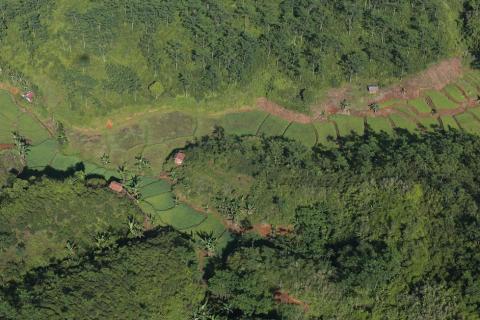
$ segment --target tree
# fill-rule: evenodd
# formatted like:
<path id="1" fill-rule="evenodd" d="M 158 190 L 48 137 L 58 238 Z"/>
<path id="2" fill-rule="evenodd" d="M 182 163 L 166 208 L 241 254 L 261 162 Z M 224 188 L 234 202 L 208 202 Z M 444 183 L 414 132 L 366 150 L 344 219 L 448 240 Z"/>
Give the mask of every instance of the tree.
<path id="1" fill-rule="evenodd" d="M 12 136 L 14 144 L 22 162 L 24 165 L 26 162 L 26 156 L 30 149 L 29 148 L 30 145 L 25 137 L 21 135 L 16 131 L 14 131 L 13 133 L 12 131 Z"/>
<path id="2" fill-rule="evenodd" d="M 369 109 L 375 113 L 378 111 L 379 111 L 380 107 L 381 106 L 377 103 L 372 103 L 370 104 L 369 105 Z"/>

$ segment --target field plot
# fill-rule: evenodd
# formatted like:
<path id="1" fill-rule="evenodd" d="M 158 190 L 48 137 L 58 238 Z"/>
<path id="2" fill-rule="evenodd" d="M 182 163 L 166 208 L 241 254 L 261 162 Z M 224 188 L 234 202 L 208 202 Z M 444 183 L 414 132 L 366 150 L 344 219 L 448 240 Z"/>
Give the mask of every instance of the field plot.
<path id="1" fill-rule="evenodd" d="M 310 124 L 306 124 L 292 123 L 288 128 L 284 135 L 284 137 L 298 141 L 309 147 L 313 147 L 316 143 L 316 133 L 314 127 Z"/>
<path id="2" fill-rule="evenodd" d="M 324 144 L 325 145 L 332 144 L 333 140 L 337 139 L 337 135 L 336 132 L 335 127 L 332 123 L 328 122 L 315 122 L 314 125 L 317 131 L 318 137 L 318 143 Z"/>
<path id="3" fill-rule="evenodd" d="M 336 121 L 340 136 L 343 137 L 347 136 L 353 133 L 360 135 L 364 135 L 364 119 L 359 117 L 343 115 L 334 115 L 330 117 L 330 120 Z"/>
<path id="4" fill-rule="evenodd" d="M 452 129 L 456 129 L 458 130 L 459 128 L 453 116 L 442 116 L 441 119 L 443 125 L 443 129 L 446 130 Z"/>
<path id="5" fill-rule="evenodd" d="M 379 103 L 380 109 L 390 107 L 396 106 L 394 105 L 403 103 L 403 101 L 402 99 L 394 98 L 396 99 L 392 99 Z"/>
<path id="6" fill-rule="evenodd" d="M 476 98 L 478 94 L 478 92 L 476 88 L 466 80 L 462 78 L 457 83 L 457 84 L 465 93 L 470 98 Z"/>
<path id="7" fill-rule="evenodd" d="M 395 125 L 396 128 L 403 129 L 413 132 L 415 132 L 418 128 L 417 124 L 413 121 L 402 115 L 397 114 L 393 114 L 389 116 Z"/>
<path id="8" fill-rule="evenodd" d="M 192 137 L 196 126 L 196 120 L 191 116 L 181 112 L 170 112 L 172 113 L 159 114 L 141 122 L 139 126 L 145 127 L 147 132 L 147 136 L 146 140 L 147 144 L 152 144 L 164 142 L 168 140 L 175 139 L 182 137 Z"/>
<path id="9" fill-rule="evenodd" d="M 451 97 L 456 101 L 458 102 L 462 102 L 466 100 L 466 98 L 458 87 L 452 84 L 448 85 L 443 89 L 443 90 Z"/>
<path id="10" fill-rule="evenodd" d="M 169 225 L 178 230 L 184 232 L 189 230 L 186 230 L 199 225 L 205 220 L 206 220 L 206 216 L 186 205 L 181 204 L 173 208 L 165 211 L 157 212 L 156 216 L 154 216 L 154 222 L 158 219 L 163 223 Z"/>
<path id="11" fill-rule="evenodd" d="M 476 107 L 476 108 L 469 109 L 468 112 L 472 113 L 473 115 L 479 119 L 480 119 L 480 107 Z"/>
<path id="12" fill-rule="evenodd" d="M 8 92 L 4 90 L 0 90 L 0 117 L 2 116 L 12 121 L 16 121 L 18 117 L 21 113 L 19 109 L 15 104 L 12 97 L 11 96 Z"/>
<path id="13" fill-rule="evenodd" d="M 155 172 L 159 172 L 163 169 L 163 165 L 168 156 L 176 149 L 183 148 L 188 141 L 192 141 L 194 137 L 183 137 L 181 138 L 173 139 L 160 144 L 151 145 L 144 148 L 143 152 L 143 156 L 150 161 L 151 169 Z"/>
<path id="14" fill-rule="evenodd" d="M 143 185 L 142 187 L 141 183 L 139 188 L 143 198 L 145 199 L 151 197 L 156 196 L 160 194 L 166 193 L 171 191 L 171 186 L 166 181 L 162 180 L 155 180 L 155 181 L 148 184 Z"/>
<path id="15" fill-rule="evenodd" d="M 480 133 L 480 122 L 477 121 L 471 114 L 467 113 L 464 113 L 459 115 L 455 116 L 460 125 L 463 130 L 469 133 L 478 134 Z"/>
<path id="16" fill-rule="evenodd" d="M 49 138 L 50 138 L 50 134 L 48 132 L 38 121 L 28 114 L 22 114 L 18 119 L 17 126 L 17 130 L 20 134 L 28 139 L 34 145 L 38 144 L 44 141 Z"/>
<path id="17" fill-rule="evenodd" d="M 416 118 L 418 114 L 418 110 L 412 106 L 406 105 L 407 104 L 402 104 L 401 105 L 397 105 L 394 109 L 400 112 L 411 116 Z"/>
<path id="18" fill-rule="evenodd" d="M 392 133 L 393 129 L 388 118 L 384 117 L 368 117 L 367 119 L 367 123 L 371 130 L 378 132 Z"/>
<path id="19" fill-rule="evenodd" d="M 198 138 L 211 134 L 214 130 L 215 126 L 219 126 L 220 120 L 221 119 L 210 117 L 198 117 L 197 120 L 197 124 L 195 128 L 194 136 Z"/>
<path id="20" fill-rule="evenodd" d="M 430 113 L 432 110 L 425 100 L 421 98 L 416 99 L 410 100 L 409 99 L 408 104 L 413 107 L 420 113 Z"/>
<path id="21" fill-rule="evenodd" d="M 289 126 L 290 122 L 281 118 L 271 115 L 263 122 L 263 123 L 259 129 L 258 132 L 259 135 L 263 134 L 267 136 L 282 136 L 288 126 Z"/>
<path id="22" fill-rule="evenodd" d="M 136 146 L 143 145 L 146 143 L 146 136 L 145 127 L 140 124 L 136 124 L 129 126 L 123 127 L 111 132 L 107 132 L 105 136 L 106 143 L 108 144 L 109 148 L 112 153 L 116 151 L 123 152 Z"/>
<path id="23" fill-rule="evenodd" d="M 438 110 L 443 110 L 454 109 L 458 107 L 457 104 L 456 104 L 441 93 L 437 91 L 428 91 L 427 96 L 430 97 L 433 103 Z"/>
<path id="24" fill-rule="evenodd" d="M 38 145 L 30 147 L 30 151 L 27 154 L 27 163 L 28 167 L 41 170 L 48 166 L 56 155 L 58 151 L 58 146 L 57 141 L 49 139 Z"/>
<path id="25" fill-rule="evenodd" d="M 423 117 L 418 119 L 419 123 L 420 126 L 427 130 L 434 130 L 440 127 L 440 123 L 439 123 L 438 119 L 431 117 Z"/>
<path id="26" fill-rule="evenodd" d="M 222 126 L 227 134 L 242 135 L 255 135 L 259 129 L 260 126 L 266 118 L 268 114 L 264 112 L 260 111 L 251 111 L 253 112 L 248 112 L 230 113 L 225 115 L 219 119 L 219 125 Z"/>
<path id="27" fill-rule="evenodd" d="M 160 211 L 171 209 L 175 206 L 175 203 L 172 192 L 167 192 L 158 195 L 147 198 L 146 198 L 142 201 L 149 203 L 155 210 Z"/>
<path id="28" fill-rule="evenodd" d="M 77 164 L 81 163 L 81 159 L 78 158 L 74 156 L 66 156 L 62 154 L 58 153 L 57 153 L 53 159 L 50 164 L 51 167 L 57 170 L 65 171 L 71 168 L 74 168 Z"/>

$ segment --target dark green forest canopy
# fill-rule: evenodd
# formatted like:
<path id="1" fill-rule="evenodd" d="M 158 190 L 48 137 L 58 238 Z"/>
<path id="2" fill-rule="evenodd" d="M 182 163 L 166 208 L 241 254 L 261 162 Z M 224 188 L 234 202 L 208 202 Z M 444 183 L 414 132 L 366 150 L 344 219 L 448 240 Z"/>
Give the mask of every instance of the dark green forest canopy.
<path id="1" fill-rule="evenodd" d="M 428 133 L 417 135 L 399 131 L 396 136 L 371 133 L 364 137 L 355 136 L 342 140 L 338 148 L 319 148 L 309 150 L 295 142 L 277 138 L 268 138 L 223 136 L 221 130 L 186 149 L 188 161 L 182 167 L 174 169 L 178 182 L 176 189 L 201 204 L 215 208 L 226 217 L 246 226 L 261 222 L 293 226 L 293 232 L 286 236 L 273 236 L 266 240 L 245 235 L 225 262 L 219 262 L 209 285 L 212 305 L 229 319 L 276 318 L 294 319 L 301 308 L 275 304 L 271 298 L 277 290 L 288 292 L 308 305 L 310 319 L 339 317 L 353 319 L 378 318 L 396 319 L 455 318 L 474 318 L 480 309 L 480 276 L 478 247 L 480 220 L 479 206 L 480 192 L 479 170 L 480 142 L 477 137 L 454 131 Z M 228 305 L 227 309 L 217 306 Z"/>
<path id="2" fill-rule="evenodd" d="M 203 101 L 234 92 L 245 92 L 252 97 L 266 95 L 301 110 L 315 99 L 321 88 L 337 86 L 347 81 L 387 81 L 415 72 L 440 59 L 457 53 L 462 45 L 461 31 L 465 31 L 472 51 L 478 47 L 478 38 L 474 32 L 476 13 L 472 13 L 475 1 L 464 8 L 465 28 L 460 31 L 458 20 L 462 10 L 461 1 L 355 1 L 325 1 L 303 0 L 261 1 L 139 0 L 101 1 L 5 0 L 0 5 L 0 35 L 4 76 L 12 75 L 24 85 L 31 85 L 26 79 L 33 78 L 43 90 L 54 90 L 65 99 L 58 103 L 77 115 L 106 113 L 112 107 L 128 104 L 151 103 L 158 99 L 167 102 L 176 97 L 187 96 Z"/>
<path id="3" fill-rule="evenodd" d="M 200 283 L 200 276 L 193 251 L 189 243 L 177 233 L 170 230 L 161 230 L 154 236 L 144 239 L 132 241 L 93 257 L 86 257 L 74 262 L 69 261 L 30 273 L 24 283 L 5 289 L 0 294 L 0 318 L 5 319 L 164 319 L 168 320 L 189 319 L 190 314 L 197 308 L 204 296 L 204 290 Z"/>

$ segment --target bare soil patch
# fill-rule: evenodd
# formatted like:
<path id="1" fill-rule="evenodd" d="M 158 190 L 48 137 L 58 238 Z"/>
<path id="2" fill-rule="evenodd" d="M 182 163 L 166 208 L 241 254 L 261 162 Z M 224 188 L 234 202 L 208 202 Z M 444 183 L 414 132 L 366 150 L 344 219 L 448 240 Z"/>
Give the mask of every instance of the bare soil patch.
<path id="1" fill-rule="evenodd" d="M 0 144 L 0 151 L 3 150 L 13 149 L 15 145 L 13 144 Z"/>
<path id="2" fill-rule="evenodd" d="M 260 97 L 262 98 L 258 98 L 256 103 L 259 108 L 266 112 L 291 122 L 295 122 L 305 124 L 311 123 L 313 119 L 309 116 L 304 114 L 287 109 L 271 101 L 264 97 Z"/>
<path id="3" fill-rule="evenodd" d="M 278 303 L 295 305 L 302 306 L 305 312 L 308 310 L 308 305 L 300 300 L 292 296 L 291 296 L 286 292 L 279 290 L 274 293 L 274 300 Z"/>

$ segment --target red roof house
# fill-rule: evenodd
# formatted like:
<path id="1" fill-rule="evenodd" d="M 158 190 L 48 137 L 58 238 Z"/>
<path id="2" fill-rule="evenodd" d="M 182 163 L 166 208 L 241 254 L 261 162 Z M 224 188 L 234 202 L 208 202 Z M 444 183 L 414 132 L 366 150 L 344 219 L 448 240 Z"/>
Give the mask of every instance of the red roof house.
<path id="1" fill-rule="evenodd" d="M 115 192 L 120 193 L 122 193 L 124 189 L 123 190 L 123 185 L 121 183 L 114 181 L 112 181 L 109 185 L 109 189 L 110 189 Z"/>
<path id="2" fill-rule="evenodd" d="M 21 96 L 28 101 L 30 103 L 32 103 L 33 102 L 34 94 L 32 91 L 29 91 L 27 92 Z"/>
<path id="3" fill-rule="evenodd" d="M 178 152 L 175 156 L 174 161 L 177 166 L 179 166 L 183 164 L 186 154 L 182 152 Z"/>

